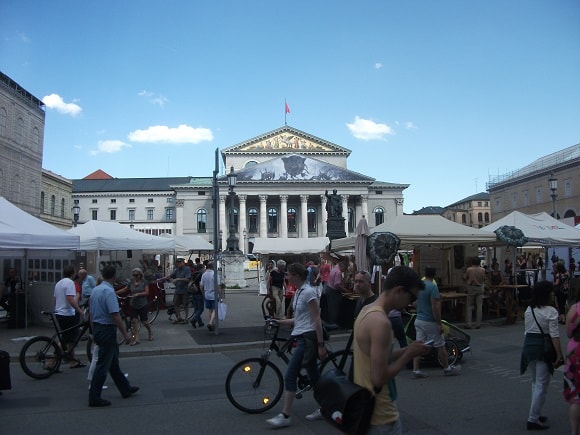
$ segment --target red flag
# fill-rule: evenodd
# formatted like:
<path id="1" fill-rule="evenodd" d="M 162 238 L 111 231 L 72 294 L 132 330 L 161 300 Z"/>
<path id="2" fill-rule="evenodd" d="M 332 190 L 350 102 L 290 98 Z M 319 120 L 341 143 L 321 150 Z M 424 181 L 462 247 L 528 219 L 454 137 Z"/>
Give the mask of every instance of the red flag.
<path id="1" fill-rule="evenodd" d="M 285 104 L 285 113 L 287 114 L 291 112 L 288 104 L 287 103 L 286 101 Z"/>

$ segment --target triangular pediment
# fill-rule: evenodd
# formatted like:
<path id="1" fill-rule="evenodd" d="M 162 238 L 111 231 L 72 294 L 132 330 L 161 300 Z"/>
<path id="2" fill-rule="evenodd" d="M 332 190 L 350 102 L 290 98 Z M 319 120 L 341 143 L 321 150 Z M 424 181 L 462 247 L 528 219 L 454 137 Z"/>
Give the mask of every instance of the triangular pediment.
<path id="1" fill-rule="evenodd" d="M 287 154 L 253 166 L 247 167 L 236 172 L 237 176 L 237 182 L 258 182 L 303 181 L 336 182 L 342 181 L 351 182 L 361 182 L 372 183 L 374 179 L 370 177 L 336 166 L 321 160 L 300 154 Z"/>
<path id="2" fill-rule="evenodd" d="M 285 126 L 261 135 L 222 150 L 222 155 L 243 153 L 244 154 L 285 154 L 289 153 L 312 154 L 337 154 L 349 156 L 351 151 L 347 149 L 289 126 Z"/>

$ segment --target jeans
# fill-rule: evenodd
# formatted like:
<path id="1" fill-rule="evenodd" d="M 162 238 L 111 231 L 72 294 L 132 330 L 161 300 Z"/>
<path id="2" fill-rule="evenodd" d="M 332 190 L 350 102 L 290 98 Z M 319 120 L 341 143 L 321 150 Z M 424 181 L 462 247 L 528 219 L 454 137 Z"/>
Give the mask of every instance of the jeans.
<path id="1" fill-rule="evenodd" d="M 285 390 L 293 392 L 297 391 L 297 379 L 303 364 L 303 360 L 306 350 L 306 339 L 300 336 L 296 338 L 297 345 L 293 350 L 291 358 L 288 364 L 284 378 Z M 316 357 L 306 364 L 306 368 L 311 386 L 314 386 L 318 380 L 319 374 Z M 315 354 L 318 354 L 317 349 L 315 349 Z"/>
<path id="2" fill-rule="evenodd" d="M 466 319 L 467 326 L 471 327 L 472 323 L 474 303 L 475 302 L 476 313 L 476 317 L 475 326 L 480 326 L 482 318 L 482 306 L 484 289 L 483 286 L 468 286 L 467 310 L 467 314 Z"/>
<path id="3" fill-rule="evenodd" d="M 544 404 L 550 381 L 550 373 L 547 365 L 544 361 L 534 360 L 529 362 L 528 369 L 531 375 L 532 381 L 532 397 L 528 420 L 529 422 L 538 423 L 542 408 Z"/>
<path id="4" fill-rule="evenodd" d="M 89 393 L 89 403 L 95 402 L 101 399 L 101 392 L 108 372 L 122 396 L 130 393 L 130 383 L 124 375 L 119 366 L 119 350 L 117 342 L 117 329 L 115 325 L 102 325 L 93 323 L 93 338 L 95 343 L 98 347 L 98 360 L 92 378 Z"/>
<path id="5" fill-rule="evenodd" d="M 200 293 L 195 293 L 191 294 L 191 299 L 193 306 L 194 311 L 193 316 L 191 322 L 194 326 L 197 322 L 201 326 L 203 326 L 203 323 L 201 319 L 201 315 L 204 310 L 204 298 L 203 293 L 199 292 Z"/>

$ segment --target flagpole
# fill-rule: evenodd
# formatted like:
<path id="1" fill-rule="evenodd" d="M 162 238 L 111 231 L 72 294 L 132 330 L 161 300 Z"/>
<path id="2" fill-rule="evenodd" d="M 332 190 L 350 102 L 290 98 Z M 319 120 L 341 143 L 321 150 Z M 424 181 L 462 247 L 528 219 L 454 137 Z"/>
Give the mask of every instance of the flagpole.
<path id="1" fill-rule="evenodd" d="M 287 125 L 287 112 L 288 114 L 287 107 L 287 102 L 285 98 L 285 107 L 284 112 L 285 110 L 285 114 L 284 121 L 286 127 Z"/>

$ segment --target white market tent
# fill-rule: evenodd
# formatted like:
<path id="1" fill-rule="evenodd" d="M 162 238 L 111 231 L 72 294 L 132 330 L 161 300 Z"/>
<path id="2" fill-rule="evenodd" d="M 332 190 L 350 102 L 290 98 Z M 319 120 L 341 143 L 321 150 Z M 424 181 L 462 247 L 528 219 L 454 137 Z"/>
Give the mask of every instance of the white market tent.
<path id="1" fill-rule="evenodd" d="M 371 229 L 370 234 L 389 232 L 395 234 L 401 241 L 400 249 L 411 249 L 416 246 L 425 245 L 452 245 L 469 244 L 492 245 L 496 240 L 496 235 L 480 229 L 468 227 L 451 221 L 438 215 L 399 215 Z M 332 251 L 350 250 L 354 249 L 356 236 L 333 240 L 331 246 Z"/>
<path id="2" fill-rule="evenodd" d="M 521 230 L 528 239 L 528 244 L 546 246 L 580 246 L 580 230 L 571 226 L 561 222 L 544 212 L 529 215 L 515 211 L 483 228 L 482 231 L 492 232 L 503 226 L 512 226 Z"/>
<path id="3" fill-rule="evenodd" d="M 330 240 L 326 237 L 319 237 L 315 238 L 254 238 L 253 254 L 258 253 L 264 255 L 276 254 L 277 255 L 290 254 L 319 253 L 325 251 Z"/>
<path id="4" fill-rule="evenodd" d="M 210 243 L 199 236 L 195 235 L 173 235 L 165 233 L 161 235 L 161 237 L 173 240 L 175 252 L 188 252 L 192 251 L 196 252 L 203 251 L 214 251 L 214 246 Z"/>
<path id="5" fill-rule="evenodd" d="M 70 234 L 76 235 L 80 237 L 80 249 L 88 251 L 109 250 L 145 250 L 161 252 L 174 252 L 174 241 L 171 239 L 150 235 L 131 229 L 121 224 L 114 222 L 108 222 L 91 220 L 74 228 L 67 230 Z"/>

